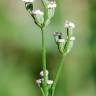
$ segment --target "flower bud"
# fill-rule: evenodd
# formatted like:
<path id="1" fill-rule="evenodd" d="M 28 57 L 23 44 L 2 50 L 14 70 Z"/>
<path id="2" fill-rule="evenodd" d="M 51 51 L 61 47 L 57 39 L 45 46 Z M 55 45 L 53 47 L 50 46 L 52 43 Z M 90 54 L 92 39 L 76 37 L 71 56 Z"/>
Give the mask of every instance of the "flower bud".
<path id="1" fill-rule="evenodd" d="M 34 11 L 32 11 L 32 17 L 33 17 L 36 24 L 40 27 L 42 27 L 44 22 L 44 13 L 42 11 L 38 10 Z"/>
<path id="2" fill-rule="evenodd" d="M 42 79 L 38 79 L 37 81 L 36 79 L 36 83 L 38 84 L 39 87 L 42 82 Z"/>
<path id="3" fill-rule="evenodd" d="M 65 22 L 65 26 L 64 24 L 65 28 L 75 28 L 75 24 L 67 20 Z"/>
<path id="4" fill-rule="evenodd" d="M 57 6 L 55 1 L 49 1 L 49 3 L 47 7 L 49 9 L 56 8 L 56 6 Z"/>
<path id="5" fill-rule="evenodd" d="M 56 2 L 54 1 L 49 1 L 47 7 L 48 10 L 47 15 L 47 19 L 45 23 L 45 25 L 48 25 L 51 21 L 51 20 L 54 15 L 56 6 Z"/>
<path id="6" fill-rule="evenodd" d="M 64 47 L 65 50 L 64 51 L 65 55 L 66 54 L 70 52 L 72 48 L 74 43 L 75 37 L 73 37 L 69 38 L 69 39 L 66 43 Z"/>
<path id="7" fill-rule="evenodd" d="M 58 41 L 58 40 L 62 39 L 62 33 L 60 32 L 54 32 L 53 35 L 55 39 L 56 44 Z"/>
<path id="8" fill-rule="evenodd" d="M 33 9 L 33 4 L 29 2 L 26 2 L 25 5 L 27 11 L 31 14 Z"/>
<path id="9" fill-rule="evenodd" d="M 55 41 L 58 47 L 59 51 L 59 52 L 63 54 L 64 52 L 65 39 L 62 38 L 62 33 L 58 32 L 54 32 L 53 34 L 55 39 Z"/>
<path id="10" fill-rule="evenodd" d="M 65 39 L 59 39 L 58 42 L 58 48 L 61 54 L 65 53 L 64 52 Z"/>
<path id="11" fill-rule="evenodd" d="M 40 76 L 43 77 L 44 76 L 43 69 L 40 73 Z M 46 77 L 47 77 L 49 73 L 47 69 L 46 72 Z"/>
<path id="12" fill-rule="evenodd" d="M 67 36 L 70 37 L 73 35 L 73 29 L 75 28 L 75 24 L 67 20 L 66 19 L 64 27 L 67 29 Z"/>
<path id="13" fill-rule="evenodd" d="M 53 80 L 47 80 L 47 84 L 50 85 L 54 84 L 53 83 Z"/>

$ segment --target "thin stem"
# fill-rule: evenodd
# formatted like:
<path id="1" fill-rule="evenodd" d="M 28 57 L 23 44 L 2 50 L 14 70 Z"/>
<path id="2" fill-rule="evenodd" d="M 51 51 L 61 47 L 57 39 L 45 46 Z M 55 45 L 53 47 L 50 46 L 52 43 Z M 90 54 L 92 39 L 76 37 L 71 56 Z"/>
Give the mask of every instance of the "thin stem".
<path id="1" fill-rule="evenodd" d="M 56 76 L 52 87 L 52 96 L 54 96 L 54 92 L 58 81 L 59 80 L 60 74 L 64 64 L 64 59 L 65 55 L 63 55 L 61 61 L 59 65 L 59 68 L 58 68 Z"/>
<path id="2" fill-rule="evenodd" d="M 44 82 L 46 85 L 46 53 L 45 44 L 44 33 L 43 29 L 41 29 L 42 33 L 42 60 L 43 68 L 44 78 Z"/>
<path id="3" fill-rule="evenodd" d="M 40 88 L 43 96 L 45 96 L 45 94 L 41 86 Z"/>
<path id="4" fill-rule="evenodd" d="M 44 79 L 44 90 L 45 96 L 47 96 L 47 92 L 48 94 L 47 89 L 47 85 L 46 72 L 46 52 L 45 43 L 44 32 L 43 28 L 41 28 L 42 34 L 42 63 L 43 67 Z"/>

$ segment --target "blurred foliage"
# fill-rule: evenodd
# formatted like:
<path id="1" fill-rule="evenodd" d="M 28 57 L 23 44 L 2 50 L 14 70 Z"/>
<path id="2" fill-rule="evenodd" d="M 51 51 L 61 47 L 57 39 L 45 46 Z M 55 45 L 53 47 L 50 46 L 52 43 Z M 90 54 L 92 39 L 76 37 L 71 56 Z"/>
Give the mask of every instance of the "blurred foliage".
<path id="1" fill-rule="evenodd" d="M 47 58 L 47 63 L 51 78 L 54 78 L 56 69 L 60 60 L 60 55 L 58 52 L 56 44 L 55 46 L 53 35 L 52 37 L 52 32 L 57 31 L 64 32 L 64 22 L 67 18 L 68 19 L 72 21 L 75 22 L 76 26 L 76 32 L 74 33 L 76 37 L 75 45 L 71 52 L 66 58 L 64 67 L 59 81 L 57 87 L 56 91 L 55 96 L 95 96 L 96 94 L 96 39 L 95 37 L 96 35 L 95 29 L 96 29 L 95 25 L 96 17 L 96 0 L 58 0 L 57 3 L 57 9 L 54 17 L 52 21 L 51 25 L 46 28 L 46 36 Z M 40 70 L 42 70 L 41 57 L 41 34 L 39 28 L 35 26 L 35 25 L 31 17 L 27 12 L 24 7 L 24 3 L 19 0 L 0 0 L 0 96 L 39 96 L 41 95 L 39 89 L 35 83 L 35 80 L 38 78 Z M 37 5 L 35 6 L 42 9 L 41 4 L 42 3 L 38 2 L 34 4 Z"/>

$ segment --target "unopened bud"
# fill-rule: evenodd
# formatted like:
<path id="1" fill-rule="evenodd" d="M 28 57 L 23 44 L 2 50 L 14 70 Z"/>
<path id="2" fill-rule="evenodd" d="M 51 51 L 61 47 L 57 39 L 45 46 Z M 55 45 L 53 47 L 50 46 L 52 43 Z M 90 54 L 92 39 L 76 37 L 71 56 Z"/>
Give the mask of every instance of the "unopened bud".
<path id="1" fill-rule="evenodd" d="M 43 12 L 39 10 L 34 10 L 36 11 L 32 11 L 32 17 L 33 17 L 36 24 L 40 27 L 42 27 L 44 22 L 44 13 Z"/>
<path id="2" fill-rule="evenodd" d="M 40 73 L 40 77 L 41 75 L 43 78 L 44 74 L 43 69 Z M 47 77 L 49 73 L 47 69 L 46 71 L 46 75 Z"/>
<path id="3" fill-rule="evenodd" d="M 54 1 L 49 1 L 48 8 L 55 8 L 56 6 L 56 2 Z"/>
<path id="4" fill-rule="evenodd" d="M 72 41 L 76 40 L 74 39 L 76 38 L 72 36 L 70 39 Z"/>
<path id="5" fill-rule="evenodd" d="M 48 85 L 52 85 L 53 84 L 53 80 L 48 80 L 47 83 Z"/>
<path id="6" fill-rule="evenodd" d="M 65 28 L 75 28 L 75 24 L 67 20 L 65 22 L 65 26 L 64 24 Z"/>

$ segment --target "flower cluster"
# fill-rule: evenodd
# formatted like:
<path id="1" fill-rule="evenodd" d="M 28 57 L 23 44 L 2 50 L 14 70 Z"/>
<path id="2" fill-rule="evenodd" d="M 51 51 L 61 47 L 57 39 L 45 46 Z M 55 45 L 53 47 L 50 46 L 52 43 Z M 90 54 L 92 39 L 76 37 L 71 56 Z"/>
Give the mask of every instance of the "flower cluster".
<path id="1" fill-rule="evenodd" d="M 49 1 L 49 3 L 47 7 L 47 8 L 52 9 L 52 8 L 56 8 L 56 6 L 57 6 L 55 1 Z"/>
<path id="2" fill-rule="evenodd" d="M 53 18 L 57 5 L 55 1 L 56 0 L 41 0 L 43 4 L 45 9 L 43 13 L 40 9 L 34 9 L 34 1 L 36 0 L 21 0 L 25 3 L 25 7 L 26 9 L 32 17 L 34 19 L 34 23 L 39 27 L 40 27 L 40 28 L 42 32 L 41 35 L 42 33 L 42 59 L 43 71 L 40 72 L 40 77 L 37 81 L 36 79 L 36 82 L 41 90 L 41 91 L 43 95 L 44 96 L 54 96 L 54 92 L 58 79 L 60 75 L 61 70 L 64 62 L 64 59 L 65 55 L 69 53 L 73 46 L 75 38 L 73 35 L 73 29 L 75 28 L 75 24 L 67 20 L 65 22 L 64 26 L 66 30 L 66 38 L 63 37 L 63 33 L 59 32 L 55 32 L 53 33 L 55 41 L 58 47 L 59 51 L 62 55 L 63 58 L 62 59 L 57 71 L 56 76 L 54 80 L 54 81 L 49 79 L 49 73 L 46 67 L 46 51 L 44 37 L 44 30 L 43 28 L 47 26 L 51 21 L 52 17 Z"/>
<path id="3" fill-rule="evenodd" d="M 37 80 L 36 79 L 36 83 L 37 83 L 39 87 L 43 87 L 42 86 L 44 82 L 44 75 L 43 71 L 40 72 L 40 76 L 41 78 Z M 49 80 L 48 76 L 49 74 L 48 70 L 46 70 L 46 74 L 47 86 L 50 86 L 51 87 L 53 83 L 53 80 Z"/>
<path id="4" fill-rule="evenodd" d="M 64 24 L 65 28 L 75 28 L 75 24 L 67 20 L 65 22 L 65 26 Z"/>
<path id="5" fill-rule="evenodd" d="M 73 35 L 73 29 L 75 28 L 75 24 L 67 20 L 64 25 L 64 26 L 67 30 L 67 38 L 65 39 L 63 38 L 63 34 L 59 32 L 55 32 L 53 33 L 55 40 L 56 43 L 61 54 L 65 55 L 70 52 L 70 51 L 73 46 L 73 45 L 75 38 Z"/>
<path id="6" fill-rule="evenodd" d="M 34 8 L 33 8 L 33 3 L 35 0 L 22 0 L 23 2 L 25 2 L 25 6 L 28 12 L 30 13 L 31 16 L 32 16 L 36 25 L 39 26 L 40 28 L 42 28 L 46 26 L 51 22 L 51 20 L 54 15 L 55 12 L 55 8 L 56 8 L 56 2 L 55 1 L 50 1 L 50 0 L 41 0 L 46 9 L 46 12 L 42 12 L 40 9 L 34 10 Z M 45 16 L 45 15 L 47 15 Z M 47 16 L 47 17 L 46 17 Z"/>

